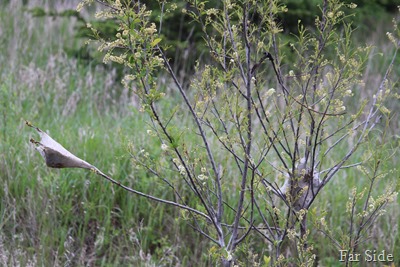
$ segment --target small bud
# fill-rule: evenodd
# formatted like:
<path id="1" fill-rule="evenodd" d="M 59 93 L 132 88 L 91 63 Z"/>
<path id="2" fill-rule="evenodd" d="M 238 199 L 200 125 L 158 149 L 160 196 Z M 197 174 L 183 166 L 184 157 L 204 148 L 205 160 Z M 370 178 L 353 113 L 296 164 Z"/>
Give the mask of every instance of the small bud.
<path id="1" fill-rule="evenodd" d="M 274 94 L 276 91 L 274 88 L 270 88 L 265 94 L 267 98 L 268 97 Z"/>
<path id="2" fill-rule="evenodd" d="M 168 149 L 168 145 L 164 144 L 163 145 L 162 143 L 161 148 L 163 151 L 167 151 Z"/>

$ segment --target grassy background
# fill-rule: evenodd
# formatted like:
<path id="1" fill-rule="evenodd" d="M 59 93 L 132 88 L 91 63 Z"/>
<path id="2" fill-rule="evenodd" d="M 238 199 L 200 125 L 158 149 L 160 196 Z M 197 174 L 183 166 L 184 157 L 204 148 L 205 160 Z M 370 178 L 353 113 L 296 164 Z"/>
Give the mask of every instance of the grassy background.
<path id="1" fill-rule="evenodd" d="M 67 56 L 65 48 L 83 45 L 73 37 L 75 21 L 69 18 L 34 18 L 25 9 L 37 5 L 50 9 L 55 8 L 59 10 L 76 7 L 78 1 L 60 1 L 55 5 L 44 0 L 32 0 L 24 7 L 19 0 L 0 7 L 0 180 L 2 186 L 0 190 L 0 265 L 5 266 L 167 266 L 205 266 L 211 264 L 207 252 L 209 245 L 203 238 L 193 231 L 177 210 L 140 198 L 119 189 L 89 172 L 76 169 L 56 170 L 45 168 L 43 160 L 29 143 L 29 137 L 38 138 L 32 131 L 23 125 L 25 119 L 46 131 L 71 151 L 108 173 L 116 179 L 133 188 L 161 197 L 173 198 L 143 172 L 132 167 L 126 145 L 131 142 L 138 147 L 147 147 L 150 152 L 158 153 L 160 144 L 154 139 L 153 143 L 145 131 L 151 127 L 146 123 L 146 115 L 139 112 L 136 100 L 132 93 L 123 89 L 116 77 L 116 72 L 100 65 L 82 64 L 77 59 Z M 363 188 L 367 181 L 355 170 L 341 171 L 324 191 L 314 205 L 327 211 L 327 223 L 337 232 L 349 222 L 344 208 L 350 189 L 354 186 Z M 365 243 L 366 247 L 386 250 L 394 254 L 396 260 L 400 261 L 400 247 L 398 233 L 399 201 L 387 207 L 387 213 L 371 228 L 372 239 Z M 390 29 L 387 23 L 382 23 L 367 39 L 359 40 L 378 44 L 376 50 L 367 67 L 366 81 L 372 90 L 382 76 L 382 70 L 389 60 L 390 48 L 383 34 Z M 312 234 L 322 265 L 331 266 L 337 264 L 337 250 L 327 245 L 328 239 L 317 233 Z M 399 178 L 399 171 L 384 179 L 373 194 L 378 195 L 389 182 Z M 246 244 L 258 254 L 267 248 L 264 243 L 252 239 Z M 396 156 L 382 166 L 387 170 L 396 167 L 400 162 Z M 399 105 L 394 102 L 391 106 L 395 114 Z M 399 132 L 396 120 L 391 132 Z M 169 101 L 179 101 L 171 98 L 164 103 L 166 109 Z M 398 139 L 393 138 L 393 146 L 398 145 Z M 180 126 L 185 128 L 185 119 Z"/>

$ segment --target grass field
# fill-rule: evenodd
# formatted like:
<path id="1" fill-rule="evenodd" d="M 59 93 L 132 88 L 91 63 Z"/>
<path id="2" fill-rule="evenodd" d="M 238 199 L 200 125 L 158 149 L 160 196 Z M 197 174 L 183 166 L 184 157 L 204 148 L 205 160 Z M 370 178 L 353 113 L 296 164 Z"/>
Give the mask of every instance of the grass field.
<path id="1" fill-rule="evenodd" d="M 37 5 L 45 8 L 74 9 L 79 1 L 62 1 L 53 7 L 49 0 L 30 0 L 25 7 L 18 1 L 11 0 L 9 4 L 0 4 L 0 183 L 0 266 L 211 266 L 208 252 L 210 245 L 202 236 L 194 232 L 179 210 L 132 195 L 114 186 L 90 172 L 79 169 L 58 170 L 46 168 L 42 159 L 29 142 L 29 138 L 39 138 L 23 122 L 28 120 L 45 131 L 78 156 L 93 164 L 123 183 L 141 191 L 168 199 L 174 197 L 144 172 L 133 167 L 128 152 L 128 144 L 132 143 L 137 147 L 146 147 L 150 153 L 159 154 L 160 143 L 146 133 L 151 127 L 145 114 L 139 111 L 137 100 L 131 91 L 124 90 L 112 69 L 79 60 L 66 54 L 65 49 L 84 45 L 74 37 L 76 21 L 67 18 L 53 17 L 34 18 L 26 9 Z M 367 181 L 355 168 L 340 172 L 321 195 L 315 205 L 327 211 L 327 222 L 339 235 L 341 226 L 347 226 L 348 218 L 344 209 L 351 187 L 363 188 Z M 400 201 L 386 207 L 387 211 L 370 230 L 371 238 L 363 245 L 380 250 L 384 249 L 395 255 L 396 265 L 400 265 L 400 240 L 399 233 Z M 384 33 L 390 29 L 387 23 L 382 23 L 366 41 L 376 43 L 375 56 L 371 58 L 366 69 L 366 82 L 372 88 L 378 84 L 383 75 L 382 70 L 389 60 L 390 48 Z M 336 249 L 325 245 L 329 240 L 319 233 L 312 233 L 321 266 L 338 266 Z M 399 182 L 399 170 L 395 170 L 379 183 L 373 194 L 377 195 L 392 182 Z M 396 114 L 391 127 L 391 147 L 393 152 L 399 143 L 399 122 Z M 248 242 L 254 253 L 261 253 L 267 249 L 263 243 L 255 238 Z M 384 172 L 399 166 L 398 151 L 390 160 L 382 165 Z M 399 104 L 394 101 L 388 105 L 394 114 L 398 113 Z M 167 96 L 164 105 L 168 109 L 168 102 L 180 101 Z M 183 118 L 181 127 L 191 125 Z M 400 68 L 398 63 L 396 72 L 400 74 Z"/>

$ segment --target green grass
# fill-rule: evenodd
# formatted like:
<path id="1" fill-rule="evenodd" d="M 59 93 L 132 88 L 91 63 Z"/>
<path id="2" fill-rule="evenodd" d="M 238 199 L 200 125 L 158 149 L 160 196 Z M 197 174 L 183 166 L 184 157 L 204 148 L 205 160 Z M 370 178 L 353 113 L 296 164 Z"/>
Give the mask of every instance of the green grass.
<path id="1" fill-rule="evenodd" d="M 179 211 L 167 206 L 155 203 L 128 193 L 89 172 L 79 169 L 57 170 L 46 168 L 41 157 L 29 143 L 29 138 L 38 138 L 36 134 L 23 124 L 26 119 L 44 130 L 70 150 L 126 185 L 150 194 L 170 199 L 174 196 L 163 188 L 162 184 L 142 171 L 134 168 L 130 161 L 127 145 L 130 141 L 137 147 L 145 147 L 154 157 L 160 153 L 159 140 L 149 138 L 145 130 L 150 129 L 146 115 L 138 111 L 137 102 L 132 93 L 122 89 L 115 73 L 102 67 L 82 64 L 76 59 L 67 57 L 63 47 L 83 45 L 74 39 L 74 24 L 66 18 L 34 18 L 21 6 L 11 1 L 14 5 L 2 7 L 0 11 L 0 62 L 0 158 L 0 260 L 0 265 L 7 266 L 176 266 L 207 266 L 211 264 L 207 254 L 210 245 L 183 220 Z M 341 171 L 323 192 L 315 205 L 320 210 L 327 210 L 327 223 L 339 233 L 342 225 L 347 226 L 348 219 L 344 209 L 352 186 L 363 188 L 367 182 L 355 169 L 347 171 Z M 399 206 L 398 202 L 387 207 L 387 215 L 382 216 L 371 230 L 372 240 L 368 241 L 371 246 L 394 252 L 395 233 L 398 228 Z M 337 252 L 330 246 L 326 246 L 328 240 L 319 233 L 311 233 L 323 266 L 331 266 L 336 261 Z M 258 253 L 266 250 L 265 245 L 259 238 L 254 237 L 245 244 Z M 385 180 L 381 181 L 373 195 L 378 195 L 390 181 L 399 178 L 398 170 Z M 380 59 L 371 61 L 370 73 L 380 68 L 387 60 L 384 54 Z M 383 171 L 396 167 L 400 162 L 393 156 L 392 161 L 385 163 Z M 180 100 L 169 98 L 162 106 L 167 110 Z M 183 117 L 178 127 L 189 127 L 190 123 Z M 44 1 L 31 1 L 29 5 L 49 5 Z M 371 80 L 377 79 L 376 75 L 370 74 Z M 398 262 L 400 254 L 394 254 Z"/>

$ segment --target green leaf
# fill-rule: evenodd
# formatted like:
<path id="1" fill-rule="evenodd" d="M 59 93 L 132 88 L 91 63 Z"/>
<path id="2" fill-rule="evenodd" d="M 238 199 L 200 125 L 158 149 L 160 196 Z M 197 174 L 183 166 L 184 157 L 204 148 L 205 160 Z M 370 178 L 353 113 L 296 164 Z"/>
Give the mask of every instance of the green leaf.
<path id="1" fill-rule="evenodd" d="M 47 15 L 44 9 L 39 7 L 36 7 L 29 10 L 29 12 L 33 15 L 31 16 L 38 17 L 42 17 Z"/>
<path id="2" fill-rule="evenodd" d="M 151 44 L 151 47 L 153 47 L 157 45 L 162 39 L 161 38 L 157 38 L 154 40 L 153 41 Z"/>
<path id="3" fill-rule="evenodd" d="M 270 256 L 265 256 L 264 254 L 263 258 L 264 262 L 263 266 L 267 266 L 265 267 L 269 266 L 271 258 Z"/>

